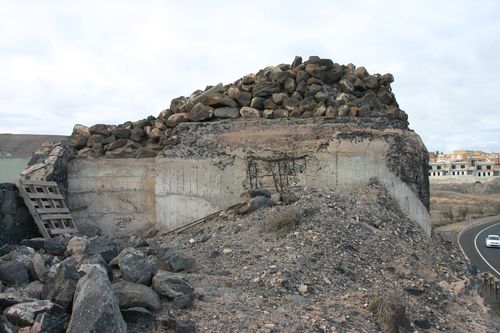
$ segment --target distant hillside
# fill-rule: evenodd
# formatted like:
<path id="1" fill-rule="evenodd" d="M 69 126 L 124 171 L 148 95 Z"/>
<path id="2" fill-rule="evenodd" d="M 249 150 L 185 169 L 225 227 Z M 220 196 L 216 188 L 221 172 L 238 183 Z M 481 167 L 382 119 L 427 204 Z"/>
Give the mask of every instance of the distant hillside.
<path id="1" fill-rule="evenodd" d="M 5 133 L 0 135 L 0 151 L 9 155 L 13 157 L 23 157 L 30 158 L 33 152 L 39 148 L 43 143 L 48 142 L 57 142 L 62 140 L 66 138 L 66 136 L 56 135 L 44 135 L 22 134 L 15 134 Z"/>

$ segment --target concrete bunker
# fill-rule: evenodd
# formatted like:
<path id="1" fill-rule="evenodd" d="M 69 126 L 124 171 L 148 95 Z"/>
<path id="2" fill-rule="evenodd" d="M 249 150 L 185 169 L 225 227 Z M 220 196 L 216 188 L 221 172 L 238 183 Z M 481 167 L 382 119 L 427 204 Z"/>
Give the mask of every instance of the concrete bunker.
<path id="1" fill-rule="evenodd" d="M 56 180 L 65 192 L 75 220 L 78 224 L 94 224 L 109 234 L 128 234 L 154 228 L 167 231 L 239 202 L 241 193 L 253 188 L 265 188 L 278 192 L 295 187 L 309 187 L 365 184 L 375 179 L 386 187 L 403 213 L 430 234 L 431 228 L 428 206 L 429 194 L 428 182 L 427 151 L 417 134 L 409 130 L 406 113 L 400 109 L 391 90 L 392 75 L 371 75 L 362 67 L 338 65 L 327 59 L 312 57 L 306 63 L 297 57 L 291 65 L 277 65 L 246 76 L 227 86 L 216 86 L 173 100 L 169 108 L 158 116 L 119 125 L 76 126 L 69 140 L 53 147 L 46 147 L 36 153 L 31 166 L 21 174 L 24 178 Z"/>

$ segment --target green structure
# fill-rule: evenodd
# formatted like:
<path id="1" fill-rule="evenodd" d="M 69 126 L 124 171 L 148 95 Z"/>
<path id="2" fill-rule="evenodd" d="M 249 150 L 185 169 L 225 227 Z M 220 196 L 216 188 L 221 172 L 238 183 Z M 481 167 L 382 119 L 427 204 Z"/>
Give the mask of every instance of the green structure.
<path id="1" fill-rule="evenodd" d="M 34 152 L 46 142 L 57 142 L 63 140 L 66 136 L 50 135 L 11 134 L 0 134 L 0 183 L 13 183 L 15 179 L 26 166 L 30 160 Z"/>

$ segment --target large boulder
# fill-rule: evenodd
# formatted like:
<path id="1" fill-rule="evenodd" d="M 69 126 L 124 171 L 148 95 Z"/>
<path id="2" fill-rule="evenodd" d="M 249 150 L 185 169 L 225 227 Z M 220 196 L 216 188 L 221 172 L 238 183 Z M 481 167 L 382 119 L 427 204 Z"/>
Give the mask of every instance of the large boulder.
<path id="1" fill-rule="evenodd" d="M 19 246 L 16 250 L 8 254 L 10 259 L 23 264 L 27 267 L 30 267 L 31 264 L 35 255 L 35 251 L 33 248 L 25 246 Z"/>
<path id="2" fill-rule="evenodd" d="M 18 286 L 23 285 L 29 283 L 28 269 L 23 263 L 16 261 L 8 261 L 6 262 L 0 263 L 0 281 L 3 281 L 12 286 Z"/>
<path id="3" fill-rule="evenodd" d="M 159 297 L 155 291 L 149 287 L 139 284 L 134 283 L 127 281 L 120 281 L 120 282 L 112 284 L 113 291 L 118 299 L 119 303 L 121 309 L 125 309 L 135 307 L 142 307 L 150 310 L 155 311 L 159 310 L 160 306 L 160 301 Z"/>
<path id="4" fill-rule="evenodd" d="M 63 256 L 65 251 L 66 246 L 64 241 L 60 238 L 52 238 L 50 239 L 46 239 L 44 246 L 46 253 L 51 254 L 57 256 Z"/>
<path id="5" fill-rule="evenodd" d="M 195 265 L 195 259 L 185 254 L 177 249 L 170 247 L 161 247 L 155 250 L 157 256 L 159 260 L 159 268 L 164 270 L 173 271 L 171 272 L 187 271 L 191 270 Z"/>
<path id="6" fill-rule="evenodd" d="M 73 237 L 68 243 L 67 247 L 66 248 L 66 253 L 70 255 L 84 255 L 89 243 L 89 239 L 82 237 Z"/>
<path id="7" fill-rule="evenodd" d="M 211 118 L 214 110 L 211 106 L 208 106 L 201 103 L 197 103 L 190 111 L 188 114 L 189 116 L 189 120 L 195 122 L 197 122 L 205 120 Z"/>
<path id="8" fill-rule="evenodd" d="M 71 306 L 78 281 L 80 280 L 80 276 L 77 270 L 76 263 L 73 258 L 68 258 L 62 262 L 57 266 L 57 270 L 54 276 L 48 280 L 46 287 L 46 294 L 49 299 L 65 308 L 67 310 L 71 309 Z"/>
<path id="9" fill-rule="evenodd" d="M 144 308 L 140 307 L 132 307 L 134 308 L 123 309 L 121 311 L 124 319 L 128 325 L 129 331 L 138 332 L 150 332 L 154 331 L 154 328 L 156 324 L 156 320 L 155 316 L 151 312 Z"/>
<path id="10" fill-rule="evenodd" d="M 38 314 L 43 313 L 48 313 L 57 317 L 63 316 L 65 313 L 64 309 L 60 306 L 54 303 L 47 300 L 39 300 L 35 301 L 26 303 L 21 303 L 11 306 L 4 310 L 4 314 L 7 319 L 12 323 L 20 327 L 32 326 L 33 325 Z"/>
<path id="11" fill-rule="evenodd" d="M 16 304 L 30 302 L 35 301 L 37 300 L 31 297 L 30 297 L 23 292 L 18 291 L 14 291 L 12 292 L 8 292 L 0 293 L 0 311 L 2 311 L 6 308 Z"/>
<path id="12" fill-rule="evenodd" d="M 159 270 L 153 278 L 152 285 L 154 290 L 163 297 L 167 298 L 168 300 L 172 301 L 174 306 L 180 308 L 186 308 L 191 306 L 194 300 L 193 287 L 184 279 L 178 274 L 166 271 Z"/>
<path id="13" fill-rule="evenodd" d="M 133 248 L 126 248 L 115 258 L 110 263 L 112 267 L 118 267 L 122 273 L 124 279 L 136 283 L 148 285 L 151 285 L 151 280 L 157 269 L 157 259 L 151 256 L 147 257 L 140 250 Z"/>
<path id="14" fill-rule="evenodd" d="M 259 118 L 260 116 L 259 110 L 256 109 L 251 107 L 245 107 L 247 106 L 240 108 L 240 113 L 243 118 Z"/>
<path id="15" fill-rule="evenodd" d="M 98 332 L 121 333 L 127 332 L 127 326 L 120 311 L 118 300 L 114 294 L 106 272 L 100 265 L 94 265 L 89 268 L 87 273 L 78 283 L 74 300 L 71 318 L 66 333 L 73 333 Z"/>
<path id="16" fill-rule="evenodd" d="M 215 118 L 228 119 L 235 119 L 240 117 L 240 113 L 239 108 L 235 107 L 223 107 L 215 109 L 214 114 Z"/>
<path id="17" fill-rule="evenodd" d="M 223 107 L 235 107 L 237 106 L 237 102 L 231 98 L 222 94 L 219 93 L 208 96 L 203 102 L 204 105 L 210 106 L 214 108 Z"/>
<path id="18" fill-rule="evenodd" d="M 106 137 L 110 135 L 111 134 L 109 130 L 107 125 L 103 124 L 98 124 L 91 126 L 89 129 L 89 134 L 91 135 L 98 134 L 96 135 L 101 135 L 104 137 Z"/>
<path id="19" fill-rule="evenodd" d="M 109 263 L 112 259 L 116 257 L 122 250 L 122 246 L 109 237 L 103 236 L 97 237 L 91 239 L 87 247 L 86 253 L 90 255 L 100 254 L 105 261 Z"/>

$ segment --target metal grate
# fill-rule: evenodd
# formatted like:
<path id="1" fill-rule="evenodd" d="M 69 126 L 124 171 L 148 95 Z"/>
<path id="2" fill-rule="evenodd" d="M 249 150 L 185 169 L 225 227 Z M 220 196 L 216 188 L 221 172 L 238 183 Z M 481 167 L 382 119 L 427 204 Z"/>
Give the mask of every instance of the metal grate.
<path id="1" fill-rule="evenodd" d="M 44 238 L 50 238 L 55 235 L 70 233 L 68 234 L 79 232 L 76 227 L 64 200 L 64 196 L 60 192 L 56 182 L 52 182 L 33 180 L 18 179 L 16 183 L 22 197 L 41 233 Z"/>

